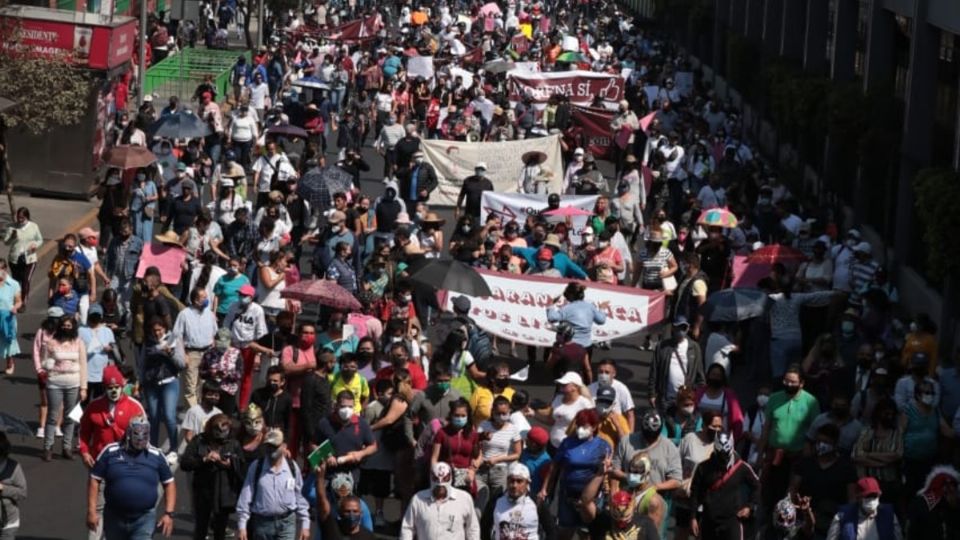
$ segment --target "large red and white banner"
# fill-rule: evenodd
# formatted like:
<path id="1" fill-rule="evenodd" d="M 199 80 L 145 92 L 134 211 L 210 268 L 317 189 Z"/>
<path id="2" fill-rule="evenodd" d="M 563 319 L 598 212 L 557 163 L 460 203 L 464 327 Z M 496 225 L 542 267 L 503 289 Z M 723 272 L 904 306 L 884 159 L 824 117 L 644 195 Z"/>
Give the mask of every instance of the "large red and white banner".
<path id="1" fill-rule="evenodd" d="M 592 153 L 597 159 L 612 159 L 612 152 L 614 137 L 610 124 L 616 114 L 612 111 L 605 109 L 582 107 L 573 107 L 572 118 L 582 126 L 587 146 L 585 150 Z"/>
<path id="2" fill-rule="evenodd" d="M 547 322 L 546 311 L 556 297 L 561 296 L 568 283 L 575 280 L 547 278 L 534 276 L 505 274 L 481 269 L 481 274 L 493 293 L 490 297 L 471 297 L 471 316 L 481 328 L 494 335 L 523 344 L 538 346 L 551 346 L 555 341 L 555 326 Z M 583 281 L 586 286 L 586 300 L 597 306 L 608 317 L 604 325 L 593 325 L 593 341 L 609 341 L 629 336 L 663 320 L 664 314 L 665 298 L 663 294 L 630 287 L 616 286 Z M 447 309 L 452 309 L 451 302 L 460 293 L 449 293 L 446 301 Z"/>
<path id="3" fill-rule="evenodd" d="M 550 97 L 556 94 L 568 97 L 571 103 L 586 106 L 591 104 L 595 97 L 612 104 L 624 98 L 625 87 L 623 78 L 618 75 L 578 70 L 574 71 L 530 73 L 513 70 L 508 75 L 508 88 L 511 101 L 520 101 L 523 96 L 530 96 L 535 104 L 546 104 Z"/>

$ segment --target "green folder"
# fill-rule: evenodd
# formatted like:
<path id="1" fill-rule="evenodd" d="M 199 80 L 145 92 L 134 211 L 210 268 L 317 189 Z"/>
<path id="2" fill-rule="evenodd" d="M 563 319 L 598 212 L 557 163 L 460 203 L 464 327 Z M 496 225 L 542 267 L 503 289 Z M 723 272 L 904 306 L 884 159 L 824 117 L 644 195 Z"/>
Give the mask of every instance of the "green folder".
<path id="1" fill-rule="evenodd" d="M 314 469 L 328 458 L 334 455 L 334 450 L 331 443 L 329 440 L 326 440 L 309 454 L 307 458 L 312 470 Z"/>

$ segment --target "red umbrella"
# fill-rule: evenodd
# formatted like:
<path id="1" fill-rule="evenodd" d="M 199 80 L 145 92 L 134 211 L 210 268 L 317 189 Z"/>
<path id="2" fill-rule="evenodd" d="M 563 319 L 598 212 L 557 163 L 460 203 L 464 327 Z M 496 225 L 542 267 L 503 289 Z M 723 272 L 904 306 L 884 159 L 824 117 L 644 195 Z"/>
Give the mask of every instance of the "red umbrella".
<path id="1" fill-rule="evenodd" d="M 788 246 L 777 244 L 764 246 L 748 255 L 747 262 L 752 263 L 774 264 L 779 262 L 782 263 L 797 263 L 805 261 L 807 258 L 802 252 L 795 248 Z"/>
<path id="2" fill-rule="evenodd" d="M 362 306 L 354 295 L 333 281 L 322 279 L 302 281 L 285 288 L 281 293 L 281 297 L 307 302 L 314 302 L 326 306 L 344 310 L 359 310 Z"/>
<path id="3" fill-rule="evenodd" d="M 564 206 L 556 209 L 543 212 L 543 215 L 553 217 L 568 217 L 587 216 L 592 215 L 592 212 L 581 208 L 570 206 Z"/>
<path id="4" fill-rule="evenodd" d="M 140 146 L 120 145 L 112 148 L 107 151 L 104 156 L 104 161 L 107 165 L 125 170 L 145 167 L 157 161 L 156 156 L 149 150 Z"/>

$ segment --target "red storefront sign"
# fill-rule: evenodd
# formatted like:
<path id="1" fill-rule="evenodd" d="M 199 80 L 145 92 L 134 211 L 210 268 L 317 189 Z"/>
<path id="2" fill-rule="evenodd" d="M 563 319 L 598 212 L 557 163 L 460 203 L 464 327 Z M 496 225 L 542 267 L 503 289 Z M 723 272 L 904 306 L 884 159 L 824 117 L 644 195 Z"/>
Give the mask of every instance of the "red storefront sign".
<path id="1" fill-rule="evenodd" d="M 0 11 L 0 33 L 5 39 L 0 43 L 0 47 L 12 47 L 24 52 L 53 56 L 65 55 L 67 59 L 80 66 L 103 70 L 109 70 L 129 61 L 135 51 L 136 20 L 128 17 L 114 17 L 113 22 L 94 24 L 89 21 L 98 20 L 89 14 L 80 14 L 80 22 L 69 20 L 74 13 L 38 8 L 17 9 L 7 8 Z"/>

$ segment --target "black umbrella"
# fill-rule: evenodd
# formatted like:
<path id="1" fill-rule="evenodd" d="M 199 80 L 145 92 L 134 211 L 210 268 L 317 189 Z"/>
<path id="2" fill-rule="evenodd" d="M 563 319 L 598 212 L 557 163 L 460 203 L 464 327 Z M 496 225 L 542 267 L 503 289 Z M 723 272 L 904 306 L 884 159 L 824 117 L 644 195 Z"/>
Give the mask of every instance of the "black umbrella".
<path id="1" fill-rule="evenodd" d="M 486 297 L 491 296 L 492 292 L 481 274 L 467 264 L 451 259 L 434 259 L 421 265 L 417 265 L 411 269 L 410 281 L 430 286 L 436 289 L 440 289 L 476 297 Z"/>
<path id="2" fill-rule="evenodd" d="M 22 420 L 8 413 L 0 412 L 0 431 L 4 432 L 8 435 L 15 435 L 30 436 L 34 435 L 34 431 Z"/>
<path id="3" fill-rule="evenodd" d="M 766 292 L 759 289 L 747 288 L 731 288 L 718 291 L 710 295 L 701 309 L 705 319 L 711 322 L 736 322 L 763 315 L 771 302 Z"/>
<path id="4" fill-rule="evenodd" d="M 312 168 L 305 173 L 300 179 L 297 185 L 297 191 L 300 196 L 310 204 L 311 208 L 321 211 L 326 210 L 332 203 L 332 192 L 328 189 L 326 181 L 323 174 L 323 170 L 318 168 Z"/>
<path id="5" fill-rule="evenodd" d="M 174 139 L 190 139 L 204 137 L 213 133 L 211 128 L 204 120 L 189 109 L 183 109 L 172 114 L 162 117 L 150 126 L 149 132 L 152 137 L 156 137 Z"/>

